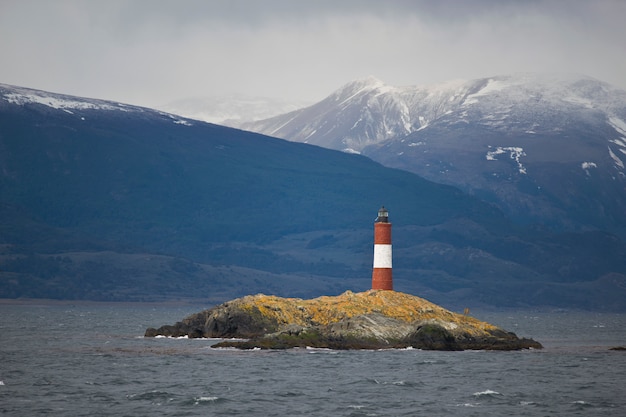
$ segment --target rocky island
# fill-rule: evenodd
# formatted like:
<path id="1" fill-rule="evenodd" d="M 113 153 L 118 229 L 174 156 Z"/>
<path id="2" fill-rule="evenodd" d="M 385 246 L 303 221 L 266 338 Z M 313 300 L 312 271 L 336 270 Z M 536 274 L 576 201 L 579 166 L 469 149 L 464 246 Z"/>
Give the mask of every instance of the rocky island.
<path id="1" fill-rule="evenodd" d="M 214 338 L 237 339 L 222 341 L 212 346 L 221 347 L 280 349 L 303 347 L 342 349 L 359 349 L 414 348 L 432 350 L 516 350 L 534 348 L 543 348 L 541 344 L 531 339 L 521 338 L 496 326 L 476 319 L 467 315 L 454 313 L 419 297 L 391 290 L 371 290 L 357 293 L 349 291 L 337 296 L 324 296 L 314 299 L 284 298 L 261 294 L 242 297 L 192 315 L 173 325 L 166 325 L 159 328 L 148 328 L 145 333 L 146 337 L 164 336 L 198 338 Z"/>

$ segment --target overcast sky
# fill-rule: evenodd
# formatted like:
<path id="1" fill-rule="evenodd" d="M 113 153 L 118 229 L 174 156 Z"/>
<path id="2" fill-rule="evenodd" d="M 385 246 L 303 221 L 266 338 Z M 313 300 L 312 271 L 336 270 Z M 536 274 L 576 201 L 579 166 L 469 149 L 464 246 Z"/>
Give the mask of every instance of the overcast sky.
<path id="1" fill-rule="evenodd" d="M 348 81 L 372 75 L 391 85 L 426 85 L 453 79 L 468 79 L 519 72 L 564 72 L 585 74 L 626 89 L 626 1 L 618 0 L 475 0 L 446 1 L 394 0 L 247 0 L 125 0 L 0 0 L 0 82 L 82 96 L 109 99 L 146 106 L 159 106 L 181 98 L 242 94 L 311 102 L 320 100 Z"/>

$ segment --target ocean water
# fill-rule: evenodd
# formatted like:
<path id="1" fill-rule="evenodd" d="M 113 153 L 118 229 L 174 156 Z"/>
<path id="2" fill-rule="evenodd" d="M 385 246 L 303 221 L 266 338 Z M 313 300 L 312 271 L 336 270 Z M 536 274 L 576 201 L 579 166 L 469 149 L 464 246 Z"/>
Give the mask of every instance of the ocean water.
<path id="1" fill-rule="evenodd" d="M 40 304 L 19 305 L 0 302 L 0 416 L 223 416 L 578 416 L 626 416 L 626 352 L 608 350 L 614 346 L 626 346 L 626 315 L 571 312 L 485 312 L 472 315 L 543 343 L 546 349 L 515 352 L 466 351 L 462 352 L 440 352 L 413 350 L 349 351 L 298 349 L 286 351 L 243 351 L 210 348 L 215 341 L 163 338 L 142 338 L 146 327 L 172 323 L 200 310 L 202 306 L 162 306 L 135 304 Z"/>

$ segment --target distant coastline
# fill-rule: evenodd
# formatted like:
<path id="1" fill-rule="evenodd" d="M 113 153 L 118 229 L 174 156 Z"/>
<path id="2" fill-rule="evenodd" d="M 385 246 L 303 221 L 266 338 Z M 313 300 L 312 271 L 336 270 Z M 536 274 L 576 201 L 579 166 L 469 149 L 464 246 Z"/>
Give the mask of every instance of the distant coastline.
<path id="1" fill-rule="evenodd" d="M 207 302 L 206 300 L 198 299 L 175 299 L 159 301 L 110 301 L 88 300 L 64 300 L 44 298 L 17 298 L 13 299 L 7 298 L 0 298 L 0 306 L 4 305 L 45 306 L 65 306 L 78 305 L 82 306 L 89 305 L 134 306 L 132 305 L 173 307 L 180 306 L 193 306 L 208 307 L 220 303 L 217 301 Z"/>

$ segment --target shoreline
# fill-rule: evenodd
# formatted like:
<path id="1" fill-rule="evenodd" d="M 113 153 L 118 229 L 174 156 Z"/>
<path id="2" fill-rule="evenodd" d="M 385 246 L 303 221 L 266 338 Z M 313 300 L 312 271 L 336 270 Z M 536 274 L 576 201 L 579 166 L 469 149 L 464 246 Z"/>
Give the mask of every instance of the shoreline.
<path id="1" fill-rule="evenodd" d="M 0 298 L 0 306 L 9 305 L 20 306 L 68 306 L 77 305 L 84 306 L 88 305 L 119 306 L 135 306 L 139 305 L 148 306 L 161 306 L 165 307 L 188 306 L 205 306 L 209 308 L 219 303 L 220 301 L 204 299 L 178 299 L 158 301 L 109 301 L 87 300 L 64 300 L 40 298 L 20 298 L 14 299 Z"/>

